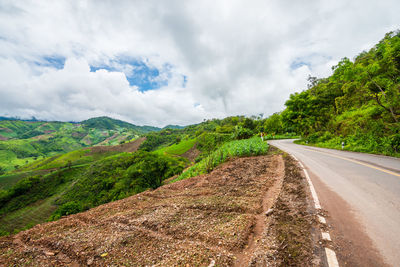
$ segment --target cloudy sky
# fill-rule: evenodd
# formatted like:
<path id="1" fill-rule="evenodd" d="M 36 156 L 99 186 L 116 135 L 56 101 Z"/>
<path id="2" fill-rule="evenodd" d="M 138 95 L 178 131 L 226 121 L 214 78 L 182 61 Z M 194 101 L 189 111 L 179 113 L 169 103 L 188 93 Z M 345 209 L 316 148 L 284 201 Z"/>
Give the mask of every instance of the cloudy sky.
<path id="1" fill-rule="evenodd" d="M 61 1 L 30 1 L 0 0 L 0 116 L 33 117 L 49 120 L 78 121 L 92 117 L 105 115 L 139 124 L 162 126 L 169 124 L 188 124 L 200 122 L 205 118 L 220 118 L 231 115 L 271 114 L 283 109 L 285 101 L 291 93 L 305 89 L 308 75 L 324 77 L 330 75 L 331 67 L 344 57 L 352 58 L 363 50 L 368 49 L 384 37 L 385 33 L 400 28 L 400 0 L 365 1 L 355 0 L 317 0 L 275 0 L 251 1 L 219 0 L 175 1 L 171 0 L 115 1 Z"/>

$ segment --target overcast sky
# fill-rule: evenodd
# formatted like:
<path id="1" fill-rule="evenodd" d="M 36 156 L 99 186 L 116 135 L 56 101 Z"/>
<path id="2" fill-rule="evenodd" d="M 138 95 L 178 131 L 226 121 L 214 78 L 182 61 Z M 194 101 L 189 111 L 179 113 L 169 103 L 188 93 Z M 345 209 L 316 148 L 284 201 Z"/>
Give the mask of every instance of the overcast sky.
<path id="1" fill-rule="evenodd" d="M 271 114 L 282 110 L 290 94 L 305 89 L 308 75 L 326 78 L 331 72 L 331 67 L 344 57 L 352 58 L 363 50 L 370 48 L 389 32 L 400 28 L 400 0 L 360 1 L 336 0 L 322 1 L 318 0 L 208 1 L 204 0 L 190 1 L 149 0 L 137 1 L 53 1 L 30 1 L 0 0 L 0 115 L 9 116 L 32 117 L 48 120 L 79 121 L 92 117 L 105 115 L 142 125 L 164 126 L 168 124 L 184 125 L 201 122 L 205 118 L 220 118 L 233 115 Z"/>

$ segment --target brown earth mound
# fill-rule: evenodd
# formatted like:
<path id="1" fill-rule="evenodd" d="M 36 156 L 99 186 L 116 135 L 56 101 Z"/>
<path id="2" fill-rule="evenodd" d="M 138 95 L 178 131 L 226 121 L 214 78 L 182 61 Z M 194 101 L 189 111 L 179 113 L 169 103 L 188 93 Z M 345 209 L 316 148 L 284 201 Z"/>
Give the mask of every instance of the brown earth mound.
<path id="1" fill-rule="evenodd" d="M 11 129 L 4 127 L 0 127 L 0 131 L 3 131 L 11 133 L 13 131 Z"/>
<path id="2" fill-rule="evenodd" d="M 285 245 L 285 240 L 277 236 L 282 234 L 276 224 L 281 223 L 282 218 L 297 218 L 304 213 L 304 194 L 299 198 L 296 181 L 288 180 L 284 161 L 281 155 L 265 156 L 235 159 L 220 166 L 211 173 L 174 183 L 121 200 L 106 204 L 82 213 L 63 218 L 58 221 L 40 225 L 16 235 L 0 238 L 0 265 L 37 266 L 82 266 L 86 265 L 103 266 L 248 266 L 276 266 L 285 262 L 275 248 Z M 274 212 L 272 216 L 264 215 L 272 207 L 281 208 L 283 212 Z M 302 254 L 302 243 L 295 243 L 297 256 Z M 297 195 L 296 204 L 289 205 L 285 202 Z M 283 195 L 280 188 L 287 188 L 288 192 Z M 290 182 L 288 186 L 282 185 L 286 179 Z M 308 257 L 302 259 L 307 267 Z M 287 247 L 292 249 L 292 244 L 288 241 Z M 300 212 L 292 209 L 302 207 Z M 290 227 L 290 222 L 285 222 L 285 226 Z"/>
<path id="3" fill-rule="evenodd" d="M 100 153 L 113 151 L 114 152 L 133 152 L 137 151 L 140 146 L 146 139 L 145 137 L 141 137 L 143 138 L 139 138 L 131 142 L 113 146 L 95 146 L 90 148 L 91 152 L 94 153 Z"/>
<path id="4" fill-rule="evenodd" d="M 119 133 L 115 133 L 111 136 L 110 136 L 103 141 L 98 144 L 97 145 L 97 146 L 107 144 L 110 140 L 114 139 L 119 136 Z"/>
<path id="5" fill-rule="evenodd" d="M 185 158 L 189 160 L 190 162 L 194 162 L 196 158 L 200 155 L 201 152 L 197 149 L 197 144 L 194 145 L 194 146 L 183 154 L 181 155 L 180 156 Z"/>

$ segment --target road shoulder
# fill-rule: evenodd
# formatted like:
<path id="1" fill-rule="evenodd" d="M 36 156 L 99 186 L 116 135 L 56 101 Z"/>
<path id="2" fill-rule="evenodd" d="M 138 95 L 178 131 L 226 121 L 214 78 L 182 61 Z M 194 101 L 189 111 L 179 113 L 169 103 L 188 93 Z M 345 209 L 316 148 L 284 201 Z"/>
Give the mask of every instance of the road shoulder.
<path id="1" fill-rule="evenodd" d="M 332 240 L 332 244 L 337 254 L 339 262 L 341 266 L 389 266 L 384 261 L 382 257 L 360 223 L 355 212 L 351 209 L 350 205 L 337 194 L 329 189 L 316 175 L 309 171 L 311 179 L 317 191 L 324 214 L 327 220 L 327 227 L 331 233 Z"/>

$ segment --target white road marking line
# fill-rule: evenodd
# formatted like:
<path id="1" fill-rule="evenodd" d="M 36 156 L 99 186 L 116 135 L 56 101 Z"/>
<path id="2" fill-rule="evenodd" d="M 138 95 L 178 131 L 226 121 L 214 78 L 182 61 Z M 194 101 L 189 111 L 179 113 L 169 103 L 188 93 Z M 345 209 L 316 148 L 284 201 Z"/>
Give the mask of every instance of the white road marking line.
<path id="1" fill-rule="evenodd" d="M 320 203 L 316 192 L 311 180 L 307 171 L 303 165 L 303 170 L 305 174 L 307 181 L 308 181 L 311 193 L 314 200 L 315 208 L 317 209 L 321 209 Z M 301 162 L 300 164 L 302 165 Z"/>
<path id="2" fill-rule="evenodd" d="M 322 232 L 322 238 L 325 240 L 331 241 L 331 238 L 329 233 L 327 232 Z"/>
<path id="3" fill-rule="evenodd" d="M 331 267 L 339 267 L 339 264 L 337 260 L 336 253 L 332 250 L 328 248 L 325 248 L 325 250 L 327 257 L 328 265 Z"/>
<path id="4" fill-rule="evenodd" d="M 321 206 L 319 200 L 312 182 L 307 171 L 304 166 L 295 156 L 291 154 L 291 155 L 299 164 L 299 165 L 302 169 L 305 175 L 310 188 L 310 189 L 314 203 L 316 209 L 321 209 Z M 339 267 L 339 264 L 337 259 L 336 254 L 332 249 L 325 247 L 325 251 L 327 259 L 328 265 L 330 267 Z M 331 241 L 331 238 L 329 233 L 321 230 L 322 238 L 325 240 Z M 318 218 L 321 223 L 326 224 L 326 221 L 324 217 L 318 214 Z"/>

